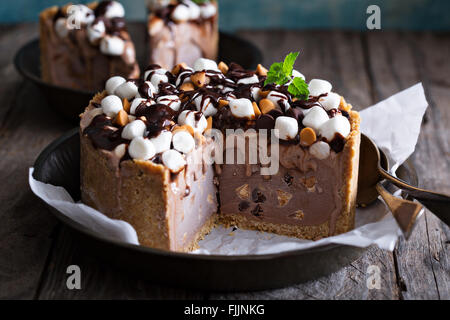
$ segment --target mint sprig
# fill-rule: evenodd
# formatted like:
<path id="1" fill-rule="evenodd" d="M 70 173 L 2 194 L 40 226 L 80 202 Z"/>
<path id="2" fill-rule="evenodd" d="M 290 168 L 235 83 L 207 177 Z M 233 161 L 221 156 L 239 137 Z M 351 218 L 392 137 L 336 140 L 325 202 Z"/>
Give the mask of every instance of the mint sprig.
<path id="1" fill-rule="evenodd" d="M 300 52 L 290 52 L 285 58 L 283 62 L 276 62 L 271 65 L 266 78 L 264 85 L 274 83 L 279 85 L 283 85 L 287 83 L 292 80 L 288 86 L 288 92 L 292 94 L 296 98 L 303 100 L 307 99 L 309 95 L 309 91 L 308 86 L 304 80 L 299 77 L 292 79 L 293 66 Z"/>
<path id="2" fill-rule="evenodd" d="M 296 77 L 288 87 L 288 92 L 292 95 L 300 100 L 307 100 L 309 96 L 309 91 L 307 83 L 301 78 L 300 77 Z"/>

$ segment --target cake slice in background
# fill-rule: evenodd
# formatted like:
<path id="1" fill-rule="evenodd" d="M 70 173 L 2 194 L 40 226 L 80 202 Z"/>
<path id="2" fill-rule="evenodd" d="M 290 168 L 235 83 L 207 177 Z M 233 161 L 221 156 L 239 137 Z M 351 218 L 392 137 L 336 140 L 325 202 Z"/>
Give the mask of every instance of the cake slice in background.
<path id="1" fill-rule="evenodd" d="M 124 18 L 124 10 L 121 4 L 115 1 L 103 1 L 99 3 L 92 3 L 88 5 L 67 5 L 63 7 L 51 7 L 41 12 L 40 20 L 41 71 L 43 80 L 54 85 L 90 91 L 98 91 L 102 89 L 106 80 L 113 75 L 118 75 L 130 78 L 139 77 L 139 72 L 134 45 L 127 30 Z"/>
<path id="2" fill-rule="evenodd" d="M 196 247 L 199 241 L 216 223 L 243 228 L 314 240 L 346 232 L 354 228 L 360 141 L 359 116 L 341 96 L 333 92 L 331 83 L 325 80 L 314 79 L 306 83 L 302 74 L 292 68 L 297 54 L 290 54 L 283 63 L 274 63 L 269 71 L 259 65 L 256 71 L 249 71 L 234 63 L 228 65 L 203 58 L 198 59 L 191 68 L 184 64 L 177 65 L 171 72 L 156 65 L 148 66 L 142 79 L 128 79 L 113 77 L 106 82 L 105 91 L 96 95 L 81 116 L 80 128 L 81 146 L 81 189 L 82 201 L 110 217 L 127 221 L 135 228 L 142 245 L 174 251 L 189 251 Z M 258 144 L 249 141 L 249 145 L 271 150 L 270 159 L 277 169 L 272 172 L 263 171 L 269 165 L 258 156 L 259 161 L 252 162 L 249 154 L 237 144 L 231 145 L 228 134 L 230 128 L 239 137 L 240 133 L 254 136 Z M 229 150 L 233 150 L 231 161 L 213 163 L 207 155 L 221 155 L 227 160 Z M 259 142 L 269 132 L 277 138 Z M 241 162 L 234 157 L 243 150 L 245 156 Z M 223 149 L 216 149 L 221 142 L 219 136 L 224 136 Z M 272 146 L 279 146 L 279 152 L 272 152 Z M 210 128 L 220 135 L 211 136 Z"/>
<path id="3" fill-rule="evenodd" d="M 217 2 L 213 0 L 183 0 L 179 1 L 175 0 L 148 0 L 149 12 L 148 20 L 149 52 L 149 64 L 157 64 L 164 68 L 171 70 L 177 64 L 181 62 L 191 65 L 199 58 L 203 57 L 214 60 L 217 58 L 219 34 L 218 33 L 218 9 Z"/>

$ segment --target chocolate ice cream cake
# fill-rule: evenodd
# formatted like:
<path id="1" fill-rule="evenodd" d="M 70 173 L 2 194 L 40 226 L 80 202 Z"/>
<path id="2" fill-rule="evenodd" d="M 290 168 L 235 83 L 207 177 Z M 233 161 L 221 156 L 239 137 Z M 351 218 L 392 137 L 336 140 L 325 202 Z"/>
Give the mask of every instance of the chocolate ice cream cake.
<path id="1" fill-rule="evenodd" d="M 86 6 L 81 4 L 77 5 L 67 5 L 63 7 L 51 7 L 40 13 L 40 38 L 42 79 L 46 82 L 61 86 L 92 91 L 97 91 L 102 89 L 106 80 L 113 75 L 117 75 L 134 78 L 139 76 L 139 69 L 136 59 L 135 48 L 127 31 L 124 16 L 124 9 L 120 3 L 115 1 L 103 1 L 99 3 L 92 3 Z"/>
<path id="2" fill-rule="evenodd" d="M 162 67 L 171 70 L 177 63 L 184 62 L 191 66 L 197 59 L 202 57 L 215 60 L 217 56 L 218 48 L 218 12 L 217 2 L 213 0 L 152 0 L 148 1 L 149 7 L 148 26 L 149 64 L 158 64 Z"/>
<path id="3" fill-rule="evenodd" d="M 110 217 L 127 221 L 135 228 L 142 245 L 176 251 L 189 251 L 196 248 L 198 241 L 217 224 L 261 231 L 314 240 L 350 231 L 354 226 L 360 136 L 359 127 L 359 116 L 343 98 L 332 90 L 332 86 L 327 80 L 313 79 L 306 83 L 302 74 L 292 68 L 297 54 L 289 54 L 284 62 L 272 64 L 269 71 L 260 65 L 255 71 L 248 71 L 233 63 L 228 65 L 203 58 L 196 60 L 192 68 L 180 63 L 170 72 L 157 65 L 151 65 L 146 71 L 143 79 L 127 79 L 112 76 L 106 83 L 105 90 L 94 97 L 82 115 L 80 125 L 81 147 L 81 189 L 83 202 L 99 210 Z"/>

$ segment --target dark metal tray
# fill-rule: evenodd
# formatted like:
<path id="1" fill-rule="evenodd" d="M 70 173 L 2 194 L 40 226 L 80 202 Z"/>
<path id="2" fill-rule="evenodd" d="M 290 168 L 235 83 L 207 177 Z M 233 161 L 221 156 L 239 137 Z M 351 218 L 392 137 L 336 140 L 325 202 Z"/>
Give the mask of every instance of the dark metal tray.
<path id="1" fill-rule="evenodd" d="M 107 239 L 100 234 L 90 231 L 53 208 L 49 207 L 55 216 L 66 225 L 75 230 L 75 234 L 86 244 L 85 249 L 100 258 L 124 270 L 130 271 L 134 274 L 157 283 L 208 290 L 221 291 L 256 290 L 281 287 L 312 280 L 336 271 L 359 258 L 366 249 L 345 245 L 325 245 L 321 247 L 307 250 L 296 250 L 274 254 L 235 256 L 211 255 L 203 255 L 171 252 L 123 243 Z M 78 128 L 68 132 L 49 145 L 39 156 L 34 165 L 34 178 L 43 182 L 64 187 L 76 201 L 80 199 L 79 185 L 80 157 L 80 150 Z M 415 185 L 417 184 L 417 177 L 411 163 L 407 162 L 396 172 L 399 177 Z"/>

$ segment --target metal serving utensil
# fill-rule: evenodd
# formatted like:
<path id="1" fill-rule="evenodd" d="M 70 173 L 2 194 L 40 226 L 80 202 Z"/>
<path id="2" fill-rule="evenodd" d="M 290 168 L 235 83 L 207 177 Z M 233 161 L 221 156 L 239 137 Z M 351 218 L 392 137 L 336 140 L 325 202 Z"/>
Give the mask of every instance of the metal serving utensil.
<path id="1" fill-rule="evenodd" d="M 380 181 L 384 180 L 381 170 L 385 171 L 388 167 L 388 160 L 384 153 L 380 153 L 378 148 L 366 135 L 361 135 L 358 189 L 357 200 L 358 205 L 365 206 L 371 203 L 377 199 L 380 194 L 392 213 L 397 223 L 404 234 L 405 238 L 409 238 L 416 221 L 422 211 L 422 207 L 419 203 L 404 199 L 399 198 L 394 196 L 384 188 Z"/>

